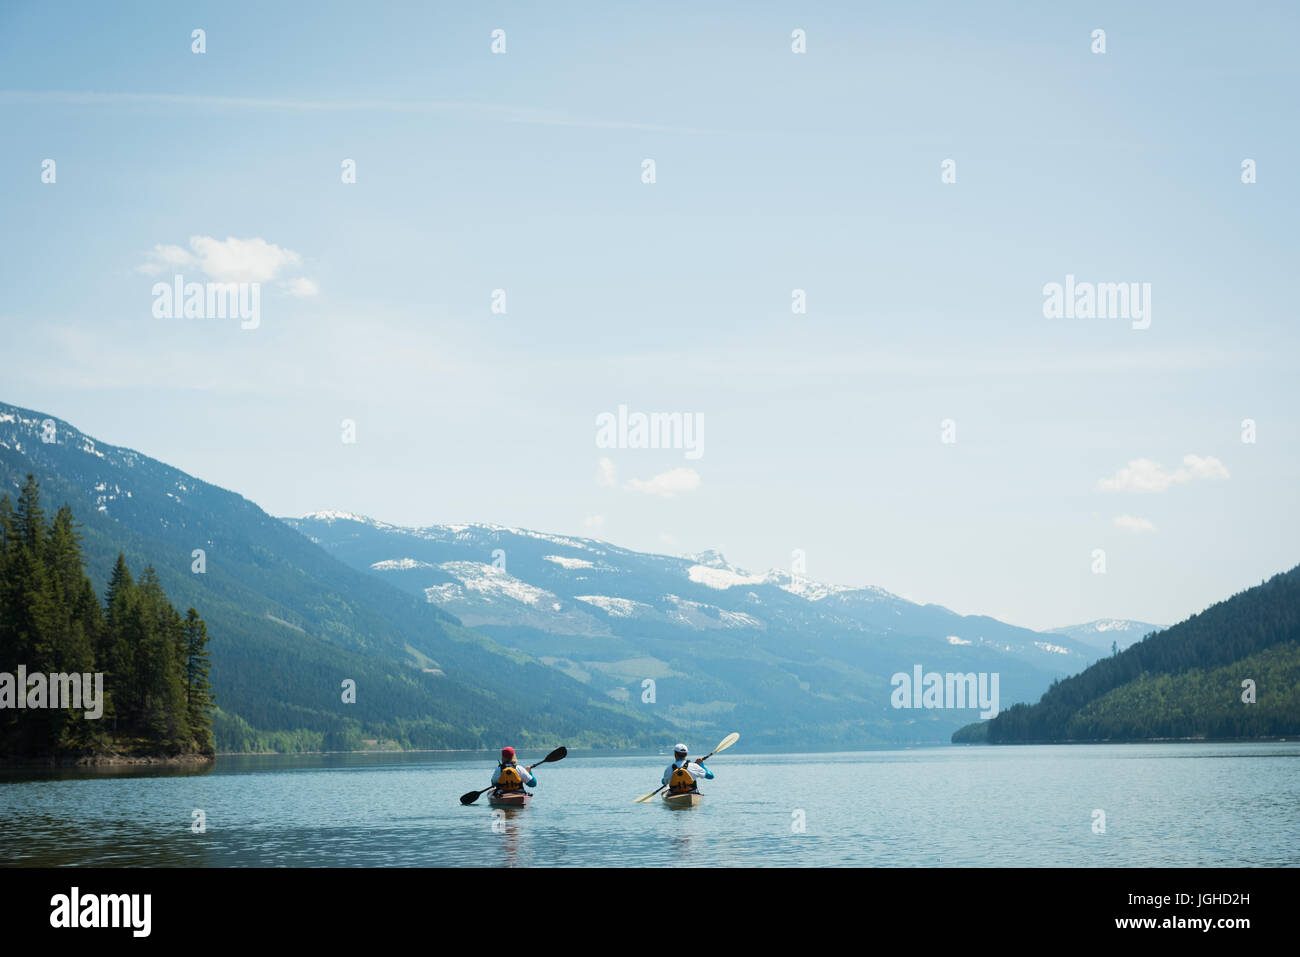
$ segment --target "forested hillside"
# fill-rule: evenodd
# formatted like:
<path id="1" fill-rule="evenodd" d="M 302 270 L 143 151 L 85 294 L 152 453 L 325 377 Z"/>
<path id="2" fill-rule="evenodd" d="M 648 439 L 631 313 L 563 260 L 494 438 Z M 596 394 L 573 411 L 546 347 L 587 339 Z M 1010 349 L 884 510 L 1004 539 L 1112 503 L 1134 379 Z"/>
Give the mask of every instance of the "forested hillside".
<path id="1" fill-rule="evenodd" d="M 62 421 L 0 402 L 0 489 L 16 499 L 28 474 L 35 474 L 45 501 L 70 506 L 81 523 L 87 574 L 101 595 L 107 587 L 120 552 L 132 570 L 153 566 L 160 586 L 180 606 L 201 608 L 211 634 L 212 682 L 217 706 L 212 723 L 218 750 L 350 750 L 375 737 L 404 748 L 498 748 L 502 741 L 596 747 L 660 744 L 674 735 L 650 708 L 637 712 L 524 655 L 506 650 L 428 603 L 347 567 L 248 500 L 132 450 L 101 443 Z M 343 702 L 343 681 L 355 682 L 355 701 Z"/>
<path id="2" fill-rule="evenodd" d="M 965 728 L 954 734 L 954 741 L 978 740 L 985 733 L 990 743 L 1121 740 L 1164 738 L 1273 736 L 1300 734 L 1300 570 L 1297 566 L 1095 664 L 1078 675 L 1054 683 L 1036 705 L 1015 705 L 987 723 L 986 729 Z"/>
<path id="3" fill-rule="evenodd" d="M 22 758 L 110 752 L 153 755 L 212 754 L 213 746 L 206 624 L 193 607 L 183 616 L 170 604 L 153 567 L 146 567 L 136 580 L 119 553 L 102 605 L 85 570 L 80 531 L 69 508 L 63 507 L 47 523 L 36 480 L 29 474 L 15 506 L 7 494 L 0 497 L 0 705 L 0 757 Z M 75 708 L 54 699 L 54 674 L 86 679 Z"/>

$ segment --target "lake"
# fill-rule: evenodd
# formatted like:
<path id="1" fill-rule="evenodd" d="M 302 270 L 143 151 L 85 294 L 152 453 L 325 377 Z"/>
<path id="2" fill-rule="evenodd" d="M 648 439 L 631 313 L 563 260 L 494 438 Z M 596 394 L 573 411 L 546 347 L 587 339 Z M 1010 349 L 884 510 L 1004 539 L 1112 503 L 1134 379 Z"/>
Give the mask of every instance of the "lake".
<path id="1" fill-rule="evenodd" d="M 788 866 L 1169 866 L 1192 867 L 1300 865 L 1300 742 L 919 748 L 830 754 L 745 755 L 740 746 L 708 762 L 718 778 L 703 784 L 704 803 L 686 811 L 633 801 L 656 787 L 670 756 L 577 754 L 537 769 L 539 787 L 530 808 L 496 813 L 485 802 L 461 807 L 459 794 L 486 786 L 496 758 L 484 753 L 357 754 L 218 758 L 215 768 L 202 773 L 72 771 L 0 774 L 0 846 L 4 865 L 215 866 L 657 866 L 666 864 Z M 206 832 L 192 833 L 194 810 L 205 812 Z M 525 764 L 545 754 L 521 752 Z"/>

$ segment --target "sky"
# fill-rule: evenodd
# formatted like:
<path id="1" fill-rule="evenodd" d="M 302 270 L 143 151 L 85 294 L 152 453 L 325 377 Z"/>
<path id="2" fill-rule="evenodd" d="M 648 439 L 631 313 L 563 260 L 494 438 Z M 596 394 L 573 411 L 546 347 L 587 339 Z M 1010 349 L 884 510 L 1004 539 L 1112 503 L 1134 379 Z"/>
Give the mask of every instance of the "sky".
<path id="1" fill-rule="evenodd" d="M 788 568 L 799 549 L 811 579 L 868 586 L 1039 629 L 1112 616 L 1171 624 L 1300 561 L 1296 184 L 1297 8 L 1288 4 L 824 4 L 438 4 L 6 4 L 0 7 L 0 400 L 51 414 L 104 441 L 137 449 L 286 516 L 337 508 L 408 526 L 479 521 L 596 538 L 671 555 L 717 548 L 741 568 Z M 257 282 L 258 320 L 160 315 L 155 283 Z M 597 419 L 628 412 L 681 413 L 702 427 L 696 449 L 600 447 Z M 1134 283 L 1146 316 L 1047 316 L 1048 285 Z"/>

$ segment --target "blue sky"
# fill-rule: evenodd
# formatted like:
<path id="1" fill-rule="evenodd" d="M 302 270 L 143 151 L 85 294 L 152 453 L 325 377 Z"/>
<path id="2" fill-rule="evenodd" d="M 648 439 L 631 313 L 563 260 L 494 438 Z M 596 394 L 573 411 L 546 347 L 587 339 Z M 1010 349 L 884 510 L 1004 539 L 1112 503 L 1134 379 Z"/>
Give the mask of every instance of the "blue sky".
<path id="1" fill-rule="evenodd" d="M 1297 562 L 1296 179 L 1297 12 L 1287 5 L 859 5 L 662 5 L 613 11 L 605 4 L 283 5 L 5 5 L 0 11 L 0 251 L 4 265 L 2 400 L 54 414 L 107 441 L 136 448 L 287 515 L 338 507 L 405 524 L 483 521 L 606 538 L 623 546 L 675 553 L 718 547 L 745 568 L 786 567 L 799 547 L 814 579 L 869 585 L 1038 628 L 1112 615 L 1169 623 Z M 258 239 L 275 248 L 256 330 L 221 319 L 156 319 L 151 312 L 160 248 L 183 250 L 187 280 L 221 279 L 220 257 Z M 596 449 L 595 417 L 618 407 L 702 415 L 705 455 L 692 462 L 679 450 Z M 1080 281 L 1151 283 L 1151 324 L 1043 317 L 1043 286 L 1071 274 Z M 698 487 L 664 497 L 628 485 L 691 468 Z M 807 290 L 808 313 L 791 314 L 794 288 Z M 807 54 L 790 52 L 793 29 L 807 31 Z M 1257 161 L 1258 183 L 1240 182 L 1244 158 Z M 506 290 L 507 314 L 490 312 L 492 290 Z M 207 53 L 191 53 L 192 29 L 206 30 Z M 957 183 L 940 183 L 941 162 L 956 160 Z M 356 160 L 357 183 L 340 182 L 342 160 Z M 342 419 L 356 421 L 356 444 L 340 441 Z M 496 28 L 506 30 L 506 55 L 489 50 Z M 1095 28 L 1106 30 L 1106 54 L 1090 52 Z M 40 182 L 44 159 L 57 161 L 55 184 Z M 1244 418 L 1257 422 L 1257 442 L 1241 442 Z M 641 182 L 643 159 L 656 161 L 656 183 Z M 956 422 L 956 442 L 940 442 L 942 420 Z M 1106 550 L 1106 574 L 1091 572 L 1095 548 Z"/>

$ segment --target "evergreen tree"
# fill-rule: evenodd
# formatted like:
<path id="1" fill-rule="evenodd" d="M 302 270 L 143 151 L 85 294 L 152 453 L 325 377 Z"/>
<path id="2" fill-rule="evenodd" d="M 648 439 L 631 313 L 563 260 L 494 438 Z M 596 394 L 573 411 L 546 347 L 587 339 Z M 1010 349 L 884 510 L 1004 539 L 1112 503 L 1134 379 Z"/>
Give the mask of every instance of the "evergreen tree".
<path id="1" fill-rule="evenodd" d="M 105 716 L 115 731 L 118 727 L 119 719 L 130 720 L 131 689 L 134 685 L 132 643 L 128 631 L 132 621 L 131 610 L 136 602 L 136 587 L 123 553 L 119 552 L 111 574 L 105 598 L 105 625 L 96 654 L 99 670 L 105 674 Z"/>
<path id="2" fill-rule="evenodd" d="M 39 501 L 39 486 L 29 474 L 20 495 L 14 518 L 16 536 L 11 544 L 7 572 L 11 583 L 6 617 L 10 628 L 10 668 L 14 670 L 22 664 L 29 673 L 45 672 L 56 658 L 55 637 L 58 630 L 58 618 L 53 589 L 45 559 L 45 542 L 47 531 Z M 11 715 L 11 726 L 18 749 L 28 751 L 55 740 L 62 729 L 62 719 L 44 707 L 16 712 Z M 16 692 L 22 696 L 28 689 L 20 687 Z"/>
<path id="3" fill-rule="evenodd" d="M 25 665 L 29 676 L 74 675 L 92 682 L 95 671 L 104 672 L 104 716 L 99 722 L 85 718 L 87 707 L 75 708 L 61 698 L 56 708 L 50 681 L 41 707 L 0 709 L 0 755 L 46 755 L 111 747 L 173 753 L 196 751 L 212 754 L 212 708 L 206 626 L 192 607 L 184 620 L 170 603 L 152 566 L 135 582 L 121 552 L 114 567 L 102 609 L 86 571 L 79 527 L 65 505 L 48 524 L 41 506 L 38 482 L 29 474 L 15 508 L 8 496 L 0 497 L 0 669 L 16 676 L 18 665 Z M 27 695 L 27 686 L 15 690 Z"/>
<path id="4" fill-rule="evenodd" d="M 31 548 L 37 547 L 45 531 L 44 515 L 39 503 L 39 485 L 30 472 L 21 490 L 16 514 L 17 522 L 17 531 L 23 544 Z"/>
<path id="5" fill-rule="evenodd" d="M 183 629 L 185 690 L 189 723 L 201 751 L 211 752 L 213 748 L 211 725 L 212 696 L 209 678 L 210 668 L 210 656 L 207 649 L 208 637 L 205 623 L 192 606 L 187 610 Z"/>
<path id="6" fill-rule="evenodd" d="M 0 672 L 15 673 L 18 662 L 16 616 L 17 598 L 17 579 L 12 571 L 17 545 L 16 518 L 10 497 L 6 494 L 0 498 Z M 0 752 L 16 737 L 17 711 L 13 709 L 0 709 Z"/>
<path id="7" fill-rule="evenodd" d="M 148 566 L 137 584 L 139 599 L 133 610 L 131 631 L 134 657 L 133 718 L 138 729 L 152 745 L 170 751 L 180 751 L 190 738 L 179 651 L 183 645 L 183 626 L 179 615 L 167 601 L 154 568 Z"/>

